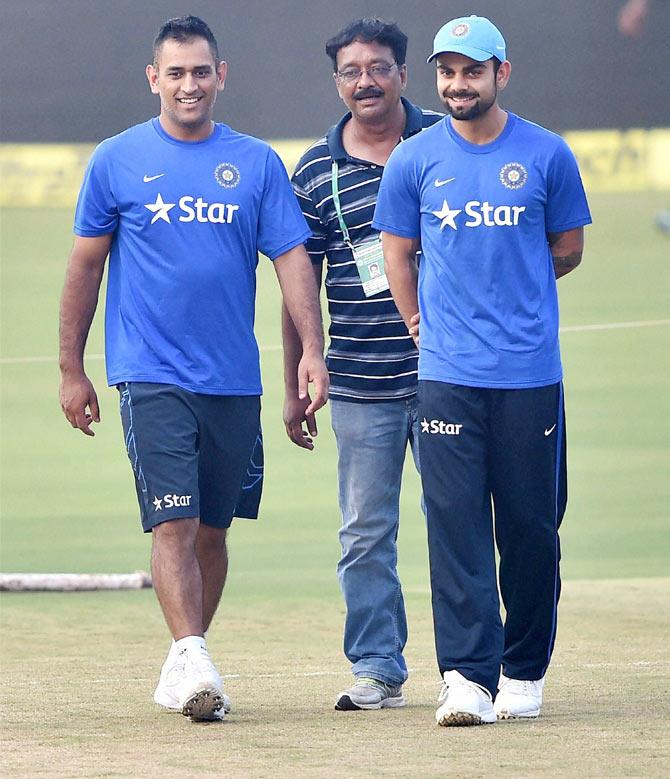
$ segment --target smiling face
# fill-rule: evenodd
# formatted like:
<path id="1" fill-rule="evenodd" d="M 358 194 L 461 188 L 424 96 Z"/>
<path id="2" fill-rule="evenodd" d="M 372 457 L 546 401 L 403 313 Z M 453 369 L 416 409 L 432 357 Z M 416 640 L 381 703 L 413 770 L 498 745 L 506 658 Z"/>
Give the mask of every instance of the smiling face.
<path id="1" fill-rule="evenodd" d="M 146 71 L 152 93 L 159 95 L 161 103 L 160 121 L 167 133 L 180 140 L 202 140 L 210 135 L 212 128 L 212 119 L 217 93 L 224 88 L 227 67 L 224 61 L 217 63 L 207 41 L 200 36 L 182 42 L 170 39 L 164 41 L 157 52 L 155 62 L 147 67 Z"/>
<path id="2" fill-rule="evenodd" d="M 476 119 L 485 115 L 497 102 L 498 91 L 506 86 L 510 73 L 509 61 L 501 63 L 496 73 L 493 58 L 480 63 L 463 55 L 454 53 L 442 53 L 437 59 L 437 90 L 446 110 L 454 119 L 466 121 Z"/>
<path id="3" fill-rule="evenodd" d="M 334 75 L 339 96 L 357 120 L 367 123 L 379 123 L 385 121 L 397 108 L 401 94 L 405 87 L 407 78 L 405 65 L 397 65 L 392 49 L 375 41 L 369 42 L 354 41 L 337 52 L 337 70 Z"/>

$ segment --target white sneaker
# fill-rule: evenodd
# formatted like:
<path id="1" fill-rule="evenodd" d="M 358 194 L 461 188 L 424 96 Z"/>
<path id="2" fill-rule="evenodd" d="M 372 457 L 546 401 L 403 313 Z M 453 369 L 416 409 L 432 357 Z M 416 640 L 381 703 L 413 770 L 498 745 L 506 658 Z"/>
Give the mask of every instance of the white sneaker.
<path id="1" fill-rule="evenodd" d="M 179 700 L 174 693 L 174 687 L 165 681 L 169 668 L 163 667 L 160 678 L 153 695 L 153 699 L 158 705 L 170 711 L 181 712 L 182 708 L 179 704 Z M 229 714 L 232 710 L 232 703 L 230 697 L 226 694 L 222 692 L 222 699 L 223 703 L 222 707 L 216 714 L 216 719 L 223 719 L 225 714 Z"/>
<path id="2" fill-rule="evenodd" d="M 196 720 L 221 720 L 231 708 L 230 699 L 222 693 L 222 681 L 205 648 L 191 647 L 176 653 L 170 652 L 161 670 L 159 681 L 154 693 L 154 702 L 168 709 L 177 711 Z"/>
<path id="3" fill-rule="evenodd" d="M 438 725 L 446 727 L 490 724 L 496 722 L 496 715 L 493 708 L 491 695 L 487 689 L 467 679 L 457 671 L 453 670 L 445 672 L 443 676 L 444 682 L 438 700 L 439 706 L 436 712 L 436 720 Z"/>
<path id="4" fill-rule="evenodd" d="M 494 709 L 499 719 L 530 718 L 536 718 L 540 713 L 542 702 L 544 678 L 534 681 L 512 679 L 501 674 L 498 693 L 494 705 Z"/>

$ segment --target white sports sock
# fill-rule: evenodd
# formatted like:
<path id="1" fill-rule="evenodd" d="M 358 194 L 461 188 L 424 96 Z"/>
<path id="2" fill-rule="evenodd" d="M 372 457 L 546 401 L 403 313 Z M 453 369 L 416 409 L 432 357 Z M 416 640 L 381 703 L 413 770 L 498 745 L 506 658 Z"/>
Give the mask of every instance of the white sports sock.
<path id="1" fill-rule="evenodd" d="M 184 637 L 174 642 L 171 651 L 178 653 L 185 649 L 204 649 L 206 652 L 206 643 L 203 636 L 193 635 Z"/>

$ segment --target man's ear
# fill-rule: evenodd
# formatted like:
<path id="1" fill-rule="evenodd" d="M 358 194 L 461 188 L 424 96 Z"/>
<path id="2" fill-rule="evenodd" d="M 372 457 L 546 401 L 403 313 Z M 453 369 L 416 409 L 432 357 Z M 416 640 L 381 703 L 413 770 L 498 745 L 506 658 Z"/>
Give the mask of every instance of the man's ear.
<path id="1" fill-rule="evenodd" d="M 149 83 L 150 89 L 153 94 L 159 94 L 158 83 L 158 70 L 153 64 L 149 64 L 146 68 L 146 75 Z"/>

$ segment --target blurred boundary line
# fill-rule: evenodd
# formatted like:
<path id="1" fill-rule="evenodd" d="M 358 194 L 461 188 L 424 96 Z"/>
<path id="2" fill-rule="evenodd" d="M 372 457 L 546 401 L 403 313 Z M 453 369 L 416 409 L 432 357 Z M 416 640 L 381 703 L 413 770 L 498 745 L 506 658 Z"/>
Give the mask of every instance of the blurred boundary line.
<path id="1" fill-rule="evenodd" d="M 657 326 L 665 326 L 670 325 L 670 319 L 660 319 L 658 320 L 643 320 L 613 323 L 566 326 L 560 328 L 560 333 L 601 331 Z M 56 363 L 59 358 L 55 355 L 50 356 L 44 356 L 4 357 L 0 358 L 0 365 L 36 364 L 41 363 Z M 278 352 L 282 350 L 282 345 L 261 345 L 258 349 L 262 352 Z M 86 361 L 99 361 L 104 359 L 104 354 L 86 354 Z"/>
<path id="2" fill-rule="evenodd" d="M 576 131 L 567 132 L 564 136 L 578 158 L 586 189 L 590 192 L 634 192 L 652 190 L 670 190 L 670 128 Z M 17 144 L 1 143 L 0 148 L 0 207 L 74 207 L 87 162 L 94 148 L 94 144 Z M 282 159 L 288 171 L 292 173 L 300 156 L 313 141 L 309 139 L 293 139 L 269 141 Z"/>

